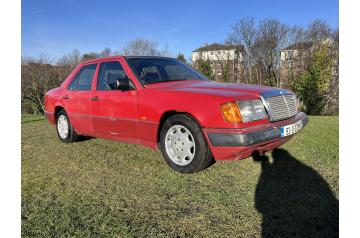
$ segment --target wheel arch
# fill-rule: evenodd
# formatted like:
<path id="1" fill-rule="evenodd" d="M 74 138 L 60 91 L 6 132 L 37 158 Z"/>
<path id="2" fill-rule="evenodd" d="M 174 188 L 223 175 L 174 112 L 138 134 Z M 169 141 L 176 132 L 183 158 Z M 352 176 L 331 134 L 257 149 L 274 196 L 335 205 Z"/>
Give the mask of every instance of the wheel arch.
<path id="1" fill-rule="evenodd" d="M 57 105 L 56 107 L 55 105 L 54 112 L 54 120 L 56 124 L 57 122 L 57 114 L 62 110 L 64 110 L 66 113 L 68 117 L 69 123 L 71 123 L 71 120 L 69 114 L 67 113 L 66 108 L 61 105 Z M 78 133 L 77 129 L 72 125 L 73 129 L 76 133 Z"/>
<path id="2" fill-rule="evenodd" d="M 167 119 L 172 116 L 175 115 L 179 114 L 183 114 L 188 116 L 192 119 L 198 124 L 200 128 L 202 128 L 201 124 L 197 118 L 193 115 L 190 113 L 183 111 L 172 110 L 168 110 L 163 113 L 160 118 L 158 128 L 157 130 L 156 141 L 158 148 L 160 148 L 160 135 L 162 127 Z"/>
<path id="3" fill-rule="evenodd" d="M 62 110 L 66 111 L 64 107 L 60 105 L 56 105 L 58 106 L 55 106 L 54 113 L 54 120 L 56 123 L 57 119 L 57 114 Z"/>

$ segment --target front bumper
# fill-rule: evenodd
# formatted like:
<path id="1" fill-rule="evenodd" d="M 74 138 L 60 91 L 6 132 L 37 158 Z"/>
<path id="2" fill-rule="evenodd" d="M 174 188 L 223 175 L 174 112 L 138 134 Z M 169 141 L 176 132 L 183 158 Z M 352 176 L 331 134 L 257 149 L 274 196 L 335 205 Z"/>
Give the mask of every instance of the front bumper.
<path id="1" fill-rule="evenodd" d="M 287 125 L 295 123 L 301 120 L 304 128 L 308 121 L 307 115 L 301 111 L 296 116 L 289 119 L 259 126 L 239 129 L 203 129 L 209 143 L 212 152 L 216 160 L 235 160 L 250 157 L 254 152 L 258 152 L 262 153 L 276 148 L 288 141 L 293 136 L 281 137 L 281 127 Z"/>

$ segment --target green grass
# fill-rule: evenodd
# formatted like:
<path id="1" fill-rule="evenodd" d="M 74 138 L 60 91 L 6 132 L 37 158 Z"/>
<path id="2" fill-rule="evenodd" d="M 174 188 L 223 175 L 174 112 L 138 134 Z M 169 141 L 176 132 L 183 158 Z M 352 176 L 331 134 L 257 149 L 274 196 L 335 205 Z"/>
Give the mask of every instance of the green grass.
<path id="1" fill-rule="evenodd" d="M 21 122 L 22 124 L 30 122 L 45 120 L 47 119 L 42 115 L 25 114 L 22 114 L 21 117 Z"/>
<path id="2" fill-rule="evenodd" d="M 70 144 L 59 143 L 54 127 L 40 117 L 31 117 L 26 115 L 22 119 L 22 237 L 196 237 L 337 237 L 338 227 L 338 117 L 311 117 L 308 126 L 275 153 L 269 153 L 258 162 L 251 158 L 239 161 L 225 162 L 218 162 L 208 169 L 199 173 L 185 175 L 174 172 L 166 165 L 160 153 L 138 145 L 132 145 L 100 139 L 92 139 Z"/>

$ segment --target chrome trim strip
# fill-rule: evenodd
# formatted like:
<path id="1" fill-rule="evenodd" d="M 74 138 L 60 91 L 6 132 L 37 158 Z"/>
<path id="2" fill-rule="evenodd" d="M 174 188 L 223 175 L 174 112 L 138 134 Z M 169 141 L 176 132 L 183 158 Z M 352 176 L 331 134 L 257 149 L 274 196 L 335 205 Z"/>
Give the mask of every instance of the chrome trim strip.
<path id="1" fill-rule="evenodd" d="M 284 100 L 287 107 L 288 113 L 289 118 L 291 115 L 290 114 L 290 110 L 287 100 L 283 94 L 282 96 L 283 100 Z"/>
<path id="2" fill-rule="evenodd" d="M 267 102 L 265 98 L 261 95 L 260 96 L 261 101 L 262 99 L 263 105 L 265 108 L 269 116 L 270 121 L 273 121 L 273 117 L 271 111 Z"/>
<path id="3" fill-rule="evenodd" d="M 265 98 L 267 98 L 277 96 L 284 95 L 293 94 L 290 90 L 284 89 L 276 89 L 274 88 L 273 90 L 262 92 L 261 95 Z"/>
<path id="4" fill-rule="evenodd" d="M 157 122 L 145 120 L 141 120 L 130 118 L 117 118 L 106 116 L 97 116 L 85 114 L 77 113 L 69 113 L 69 115 L 75 116 L 88 117 L 95 118 L 99 118 L 108 119 L 112 121 L 129 121 L 140 122 L 154 124 L 160 124 Z"/>

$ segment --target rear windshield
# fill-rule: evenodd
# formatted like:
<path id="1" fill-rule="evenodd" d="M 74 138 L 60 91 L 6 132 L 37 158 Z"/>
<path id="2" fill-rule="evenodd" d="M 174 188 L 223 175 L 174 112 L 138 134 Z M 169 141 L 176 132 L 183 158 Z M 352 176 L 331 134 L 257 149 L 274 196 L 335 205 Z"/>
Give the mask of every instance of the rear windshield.
<path id="1" fill-rule="evenodd" d="M 143 85 L 149 84 L 165 82 L 183 80 L 208 80 L 207 78 L 188 65 L 180 61 L 173 59 L 169 58 L 145 57 L 127 57 L 126 59 L 128 63 L 137 77 Z"/>

